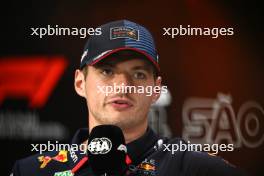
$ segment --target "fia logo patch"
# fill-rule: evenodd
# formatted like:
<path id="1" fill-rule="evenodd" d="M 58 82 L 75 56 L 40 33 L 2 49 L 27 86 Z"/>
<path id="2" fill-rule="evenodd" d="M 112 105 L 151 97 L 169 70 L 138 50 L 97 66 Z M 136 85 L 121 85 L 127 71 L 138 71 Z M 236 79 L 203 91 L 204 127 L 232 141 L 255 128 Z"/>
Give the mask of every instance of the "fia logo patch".
<path id="1" fill-rule="evenodd" d="M 101 138 L 94 138 L 91 142 L 90 141 L 88 145 L 88 149 L 91 153 L 92 154 L 105 154 L 109 152 L 110 150 L 111 152 L 112 144 L 112 143 L 110 139 L 103 137 Z"/>
<path id="2" fill-rule="evenodd" d="M 139 31 L 134 29 L 130 27 L 125 26 L 122 26 L 118 27 L 110 28 L 110 40 L 117 39 L 127 38 L 135 40 L 137 40 L 138 42 L 139 38 Z"/>

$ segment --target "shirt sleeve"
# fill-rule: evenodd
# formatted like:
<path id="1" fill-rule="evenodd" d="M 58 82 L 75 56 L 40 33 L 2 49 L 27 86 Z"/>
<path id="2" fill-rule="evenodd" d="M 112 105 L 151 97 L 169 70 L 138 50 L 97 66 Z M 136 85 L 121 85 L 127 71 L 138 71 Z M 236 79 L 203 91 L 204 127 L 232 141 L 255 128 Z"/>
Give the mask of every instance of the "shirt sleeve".
<path id="1" fill-rule="evenodd" d="M 10 176 L 21 176 L 19 167 L 19 163 L 20 162 L 16 161 L 12 169 Z"/>

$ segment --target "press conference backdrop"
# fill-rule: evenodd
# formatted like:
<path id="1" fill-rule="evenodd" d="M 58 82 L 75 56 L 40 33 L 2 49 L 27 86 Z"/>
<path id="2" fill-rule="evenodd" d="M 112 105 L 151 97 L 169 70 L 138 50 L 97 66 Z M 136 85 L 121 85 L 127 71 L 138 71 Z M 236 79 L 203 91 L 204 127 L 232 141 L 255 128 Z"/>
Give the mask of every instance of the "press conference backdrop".
<path id="1" fill-rule="evenodd" d="M 1 5 L 1 40 L 0 63 L 0 130 L 1 152 L 1 174 L 8 175 L 15 160 L 34 154 L 31 144 L 47 143 L 47 141 L 65 143 L 69 142 L 75 131 L 81 127 L 88 127 L 86 102 L 76 94 L 73 87 L 74 71 L 78 66 L 87 36 L 79 35 L 49 35 L 41 36 L 34 34 L 32 29 L 48 27 L 83 28 L 94 28 L 111 20 L 126 19 L 139 23 L 147 27 L 153 33 L 159 54 L 163 80 L 163 84 L 168 87 L 168 93 L 162 95 L 159 101 L 151 107 L 149 114 L 149 125 L 158 133 L 164 136 L 173 137 L 179 136 L 194 143 L 233 143 L 236 149 L 231 152 L 219 152 L 218 154 L 233 164 L 252 175 L 262 175 L 264 171 L 262 166 L 264 139 L 264 82 L 263 39 L 263 7 L 259 2 L 221 1 L 193 1 L 195 0 L 157 2 L 141 0 L 124 2 L 118 0 L 110 1 L 55 1 L 35 2 L 25 1 L 7 2 Z M 164 31 L 170 28 L 179 28 L 183 27 L 220 28 L 233 28 L 233 35 L 210 36 L 206 35 L 177 35 L 173 37 Z"/>

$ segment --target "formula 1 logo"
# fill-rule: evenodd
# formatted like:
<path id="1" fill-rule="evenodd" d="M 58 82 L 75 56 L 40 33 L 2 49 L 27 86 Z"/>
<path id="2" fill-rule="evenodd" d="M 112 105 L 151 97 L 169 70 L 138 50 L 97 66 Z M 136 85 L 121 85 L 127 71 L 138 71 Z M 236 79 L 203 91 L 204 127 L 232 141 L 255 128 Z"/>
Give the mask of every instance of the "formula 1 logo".
<path id="1" fill-rule="evenodd" d="M 236 115 L 232 105 L 231 106 L 232 99 L 230 95 L 226 95 L 219 93 L 217 99 L 191 98 L 185 101 L 183 108 L 183 138 L 192 142 L 193 143 L 201 143 L 216 144 L 225 143 L 234 144 L 235 147 L 240 147 L 243 145 L 250 148 L 256 148 L 260 146 L 264 143 L 264 129 L 260 127 L 264 125 L 264 110 L 257 102 L 251 101 L 246 102 L 240 106 L 237 115 Z"/>
<path id="2" fill-rule="evenodd" d="M 88 150 L 89 150 L 91 154 L 104 154 L 108 153 L 111 149 L 112 147 L 112 143 L 110 139 L 103 137 L 101 138 L 95 138 L 90 142 L 89 142 L 88 146 Z"/>
<path id="3" fill-rule="evenodd" d="M 66 59 L 61 56 L 55 56 L 51 57 L 45 56 L 31 56 L 27 57 L 11 57 L 1 58 L 0 63 L 0 106 L 5 99 L 9 98 L 22 99 L 20 98 L 29 100 L 28 107 L 40 108 L 45 105 L 50 95 L 64 71 L 67 65 Z"/>

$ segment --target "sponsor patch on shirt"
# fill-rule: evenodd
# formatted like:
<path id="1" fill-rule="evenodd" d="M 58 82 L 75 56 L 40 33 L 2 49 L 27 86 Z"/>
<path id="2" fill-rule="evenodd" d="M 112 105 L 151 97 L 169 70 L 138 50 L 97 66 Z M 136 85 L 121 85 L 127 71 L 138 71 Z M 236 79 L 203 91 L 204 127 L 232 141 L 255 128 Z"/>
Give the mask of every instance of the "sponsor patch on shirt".
<path id="1" fill-rule="evenodd" d="M 70 171 L 72 170 L 65 170 L 67 171 L 57 172 L 53 175 L 55 176 L 73 176 L 74 174 Z"/>
<path id="2" fill-rule="evenodd" d="M 57 155 L 53 157 L 47 156 L 39 156 L 38 158 L 39 162 L 41 162 L 40 168 L 45 168 L 48 163 L 52 160 L 54 160 L 59 162 L 63 162 L 63 163 L 68 161 L 67 156 L 67 151 L 63 150 L 61 151 L 57 154 Z"/>
<path id="3" fill-rule="evenodd" d="M 146 176 L 156 176 L 156 171 L 155 160 L 153 159 L 147 160 L 149 159 L 146 159 L 141 163 L 137 166 L 138 171 L 137 169 L 137 172 L 138 174 Z"/>

